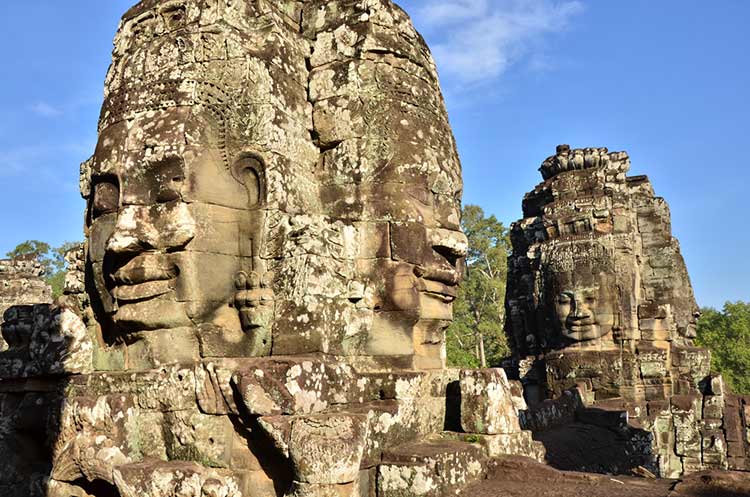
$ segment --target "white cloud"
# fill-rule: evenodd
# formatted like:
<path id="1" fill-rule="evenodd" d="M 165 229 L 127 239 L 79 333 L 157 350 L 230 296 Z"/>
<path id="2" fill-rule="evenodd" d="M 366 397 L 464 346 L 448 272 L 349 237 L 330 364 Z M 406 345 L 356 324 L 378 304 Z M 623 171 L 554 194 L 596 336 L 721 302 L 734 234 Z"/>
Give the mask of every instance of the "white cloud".
<path id="1" fill-rule="evenodd" d="M 559 33 L 568 27 L 572 18 L 583 10 L 583 3 L 578 0 L 439 0 L 431 2 L 417 11 L 417 17 L 436 41 L 431 47 L 442 74 L 462 83 L 480 83 L 492 80 L 503 74 L 509 66 L 526 56 L 531 60 L 544 60 L 543 54 L 539 54 L 540 39 L 545 35 Z"/>
<path id="2" fill-rule="evenodd" d="M 31 110 L 35 113 L 43 117 L 52 118 L 61 116 L 64 112 L 62 110 L 49 104 L 45 102 L 40 101 L 31 106 Z"/>

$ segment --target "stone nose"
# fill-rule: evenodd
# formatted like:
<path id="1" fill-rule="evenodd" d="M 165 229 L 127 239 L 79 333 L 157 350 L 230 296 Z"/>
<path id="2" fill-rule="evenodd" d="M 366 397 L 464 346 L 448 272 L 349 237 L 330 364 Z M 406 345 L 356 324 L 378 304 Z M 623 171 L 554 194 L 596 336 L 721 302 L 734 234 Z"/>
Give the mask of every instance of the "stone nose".
<path id="1" fill-rule="evenodd" d="M 187 204 L 179 203 L 171 206 L 163 204 L 152 206 L 126 206 L 119 212 L 114 230 L 107 241 L 106 248 L 108 252 L 121 254 L 136 253 L 152 250 L 166 250 L 184 247 L 195 237 L 196 223 L 190 212 Z"/>
<path id="2" fill-rule="evenodd" d="M 458 231 L 443 229 L 434 229 L 431 233 L 430 242 L 433 250 L 443 258 L 454 269 L 458 267 L 459 261 L 461 261 L 467 256 L 468 250 L 468 239 L 464 234 Z"/>
<path id="3" fill-rule="evenodd" d="M 587 306 L 582 299 L 575 298 L 574 302 L 574 306 L 572 316 L 577 319 L 584 319 L 590 317 L 591 313 Z"/>

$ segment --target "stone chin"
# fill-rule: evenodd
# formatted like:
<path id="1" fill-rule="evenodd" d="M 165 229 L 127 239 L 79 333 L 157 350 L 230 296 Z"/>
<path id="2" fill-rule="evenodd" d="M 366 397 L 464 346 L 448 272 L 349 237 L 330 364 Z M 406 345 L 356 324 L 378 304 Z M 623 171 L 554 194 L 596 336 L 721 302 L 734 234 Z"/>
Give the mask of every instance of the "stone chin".
<path id="1" fill-rule="evenodd" d="M 417 267 L 415 273 L 418 277 L 416 283 L 416 288 L 419 294 L 420 318 L 425 319 L 430 319 L 452 321 L 453 317 L 453 303 L 457 296 L 457 288 L 461 278 L 459 273 L 455 270 L 442 268 L 436 269 Z"/>
<path id="2" fill-rule="evenodd" d="M 453 304 L 457 295 L 457 288 L 454 286 L 450 286 L 437 282 L 429 280 L 419 279 L 417 286 L 419 293 L 419 298 L 420 318 L 425 319 L 443 320 L 450 321 L 453 319 Z"/>

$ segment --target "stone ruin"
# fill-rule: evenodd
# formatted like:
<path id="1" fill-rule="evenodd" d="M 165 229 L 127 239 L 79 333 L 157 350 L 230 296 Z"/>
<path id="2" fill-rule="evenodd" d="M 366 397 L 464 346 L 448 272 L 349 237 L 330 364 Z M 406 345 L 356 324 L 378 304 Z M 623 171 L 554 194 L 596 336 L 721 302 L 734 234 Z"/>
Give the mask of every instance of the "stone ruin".
<path id="1" fill-rule="evenodd" d="M 84 248 L 69 254 L 65 296 L 54 306 L 45 306 L 23 331 L 2 327 L 10 347 L 0 357 L 0 495 L 67 497 L 396 497 L 449 495 L 485 475 L 494 456 L 516 453 L 542 460 L 544 448 L 520 427 L 518 413 L 526 409 L 520 383 L 508 381 L 503 370 L 452 370 L 445 368 L 445 336 L 468 244 L 460 229 L 461 170 L 433 59 L 405 13 L 388 0 L 334 1 L 199 0 L 141 1 L 124 15 L 114 44 L 95 154 L 81 166 L 81 192 L 87 203 Z"/>
<path id="2" fill-rule="evenodd" d="M 17 258 L 0 260 L 0 326 L 7 322 L 6 327 L 14 326 L 21 322 L 28 321 L 33 314 L 33 304 L 48 304 L 52 302 L 52 288 L 44 281 L 45 269 L 34 256 L 22 256 Z M 8 343 L 0 336 L 0 351 L 6 351 L 9 347 Z"/>
<path id="3" fill-rule="evenodd" d="M 639 466 L 664 477 L 673 478 L 705 469 L 750 469 L 750 399 L 730 394 L 720 376 L 710 375 L 710 352 L 694 345 L 695 326 L 699 313 L 678 241 L 672 237 L 670 214 L 665 200 L 656 196 L 646 176 L 627 177 L 631 162 L 626 152 L 611 153 L 606 149 L 576 149 L 563 145 L 540 168 L 544 181 L 523 198 L 524 218 L 511 228 L 513 251 L 509 264 L 506 331 L 514 354 L 513 376 L 522 380 L 529 407 L 523 425 L 534 428 L 535 438 L 551 441 L 566 423 L 592 424 L 618 430 L 627 441 L 621 449 L 631 454 L 623 460 L 611 452 L 599 455 L 597 471 L 616 472 Z M 597 454 L 584 446 L 580 450 Z"/>
<path id="4" fill-rule="evenodd" d="M 545 456 L 544 429 L 563 421 L 619 424 L 645 465 L 668 477 L 702 467 L 744 467 L 742 400 L 725 392 L 721 379 L 709 376 L 707 352 L 691 346 L 696 308 L 663 201 L 655 199 L 645 178 L 626 178 L 626 155 L 562 150 L 542 168 L 547 181 L 525 200 L 526 219 L 514 229 L 509 330 L 517 358 L 511 382 L 503 369 L 457 370 L 446 368 L 445 337 L 468 244 L 460 229 L 461 168 L 432 57 L 406 14 L 389 0 L 142 0 L 124 15 L 115 39 L 94 155 L 80 167 L 81 193 L 86 201 L 85 244 L 67 255 L 65 295 L 54 303 L 25 307 L 15 294 L 9 302 L 26 313 L 1 324 L 6 347 L 0 354 L 0 495 L 10 497 L 415 497 L 469 496 L 494 475 L 514 481 Z M 537 481 L 562 477 L 537 470 Z"/>

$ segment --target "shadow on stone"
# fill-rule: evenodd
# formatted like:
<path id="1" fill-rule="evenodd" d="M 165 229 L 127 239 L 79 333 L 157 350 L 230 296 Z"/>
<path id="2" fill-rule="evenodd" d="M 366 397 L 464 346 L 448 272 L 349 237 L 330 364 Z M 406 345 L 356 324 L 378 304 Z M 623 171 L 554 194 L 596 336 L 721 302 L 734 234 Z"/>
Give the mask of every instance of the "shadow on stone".
<path id="1" fill-rule="evenodd" d="M 631 474 L 638 468 L 654 468 L 654 462 L 651 453 L 651 433 L 629 425 L 626 411 L 612 409 L 588 408 L 584 406 L 578 389 L 567 391 L 559 399 L 542 401 L 520 413 L 522 428 L 532 430 L 534 439 L 542 443 L 547 451 L 547 462 L 558 470 L 589 472 L 605 474 Z"/>
<path id="2" fill-rule="evenodd" d="M 459 381 L 455 381 L 448 384 L 446 391 L 446 405 L 444 430 L 451 432 L 463 432 L 461 425 L 461 390 Z"/>
<path id="3" fill-rule="evenodd" d="M 50 357 L 38 357 L 44 350 L 39 348 L 39 336 L 54 319 L 52 305 L 21 305 L 8 308 L 4 314 L 1 328 L 3 337 L 9 348 L 0 354 L 0 454 L 4 454 L 0 461 L 0 495 L 8 497 L 31 497 L 47 495 L 46 485 L 52 474 L 52 462 L 61 429 L 61 414 L 65 390 L 68 382 L 65 376 L 56 374 L 34 375 L 45 370 Z M 58 345 L 60 355 L 65 355 L 66 341 L 62 340 Z"/>

